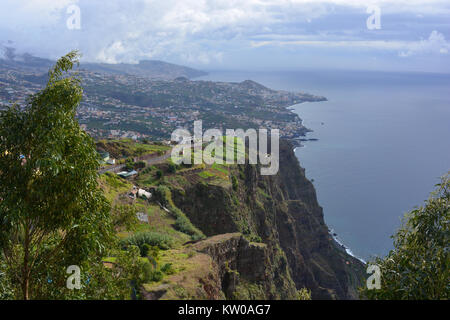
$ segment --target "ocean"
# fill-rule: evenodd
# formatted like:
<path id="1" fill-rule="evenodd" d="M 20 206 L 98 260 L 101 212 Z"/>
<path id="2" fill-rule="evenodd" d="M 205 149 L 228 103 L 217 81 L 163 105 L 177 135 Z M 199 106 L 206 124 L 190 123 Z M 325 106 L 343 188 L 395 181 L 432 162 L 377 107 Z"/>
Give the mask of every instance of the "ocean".
<path id="1" fill-rule="evenodd" d="M 319 140 L 305 142 L 303 147 L 296 148 L 295 153 L 308 178 L 312 180 L 317 192 L 318 200 L 323 209 L 326 223 L 355 256 L 368 260 L 376 256 L 385 256 L 393 247 L 391 237 L 399 227 L 404 213 L 424 203 L 441 176 L 450 170 L 450 75 L 443 74 L 313 70 L 297 71 L 250 72 L 240 71 L 211 71 L 209 75 L 197 79 L 223 81 L 241 81 L 250 79 L 274 89 L 306 92 L 327 97 L 328 102 L 303 103 L 290 108 L 303 119 L 304 125 L 313 130 L 307 137 Z"/>

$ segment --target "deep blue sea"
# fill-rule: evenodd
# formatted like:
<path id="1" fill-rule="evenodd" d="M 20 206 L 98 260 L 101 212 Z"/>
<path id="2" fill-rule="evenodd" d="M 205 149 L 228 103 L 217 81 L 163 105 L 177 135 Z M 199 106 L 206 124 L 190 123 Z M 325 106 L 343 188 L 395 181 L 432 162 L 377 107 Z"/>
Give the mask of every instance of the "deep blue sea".
<path id="1" fill-rule="evenodd" d="M 271 88 L 306 92 L 327 97 L 329 101 L 325 102 L 299 104 L 292 108 L 304 121 L 304 125 L 313 130 L 307 137 L 319 140 L 306 142 L 304 147 L 297 148 L 295 152 L 309 179 L 313 179 L 320 204 L 323 208 L 326 222 L 337 234 L 339 239 L 357 256 L 366 260 L 374 256 L 384 256 L 392 247 L 391 236 L 399 226 L 404 213 L 423 203 L 441 176 L 450 170 L 450 75 L 421 73 L 402 73 L 346 71 L 306 70 L 291 72 L 274 72 L 214 71 L 202 79 L 226 81 L 240 81 L 251 79 Z"/>

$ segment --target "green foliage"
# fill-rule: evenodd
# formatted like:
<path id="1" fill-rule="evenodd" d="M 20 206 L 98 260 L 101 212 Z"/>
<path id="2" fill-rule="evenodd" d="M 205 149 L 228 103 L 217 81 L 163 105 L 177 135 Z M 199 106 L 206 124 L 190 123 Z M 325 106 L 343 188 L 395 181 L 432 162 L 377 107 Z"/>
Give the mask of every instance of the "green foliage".
<path id="1" fill-rule="evenodd" d="M 170 236 L 156 232 L 140 232 L 129 237 L 125 239 L 121 240 L 120 244 L 124 247 L 129 247 L 127 246 L 133 245 L 138 247 L 142 256 L 148 256 L 149 248 L 145 245 L 159 247 L 160 249 L 165 250 L 170 249 L 173 245 L 173 240 Z"/>
<path id="2" fill-rule="evenodd" d="M 248 234 L 250 235 L 244 235 L 250 242 L 261 243 L 263 243 L 262 238 L 258 235 L 253 234 L 253 233 Z"/>
<path id="3" fill-rule="evenodd" d="M 163 175 L 163 172 L 160 170 L 159 169 L 156 173 L 156 177 L 159 179 L 161 179 Z"/>
<path id="4" fill-rule="evenodd" d="M 114 256 L 114 261 L 111 266 L 105 267 L 103 261 L 99 260 L 81 265 L 81 289 L 77 290 L 70 290 L 66 288 L 66 281 L 67 275 L 64 268 L 56 268 L 43 275 L 42 280 L 40 294 L 35 297 L 38 299 L 61 299 L 62 295 L 65 299 L 75 299 L 79 300 L 92 299 L 98 300 L 99 299 L 105 300 L 117 299 L 124 300 L 133 298 L 133 292 L 137 293 L 137 298 L 139 298 L 139 288 L 144 282 L 144 267 L 145 263 L 139 256 L 139 250 L 135 247 L 131 247 L 126 251 L 120 251 L 116 250 L 110 253 Z"/>
<path id="5" fill-rule="evenodd" d="M 232 187 L 234 191 L 237 191 L 239 186 L 239 183 L 237 178 L 235 177 L 237 176 L 232 175 Z"/>
<path id="6" fill-rule="evenodd" d="M 149 262 L 140 258 L 138 248 L 134 246 L 130 246 L 127 251 L 120 251 L 117 256 L 116 265 L 113 269 L 113 273 L 117 274 L 117 279 L 120 283 L 119 289 L 121 289 L 121 295 L 131 297 L 134 292 L 139 300 L 140 288 L 143 283 L 147 282 L 147 270 L 151 267 Z"/>
<path id="7" fill-rule="evenodd" d="M 232 299 L 239 300 L 262 300 L 267 299 L 265 292 L 265 291 L 262 285 L 255 283 L 251 283 L 244 281 L 240 281 L 232 295 Z"/>
<path id="8" fill-rule="evenodd" d="M 129 187 L 127 186 L 129 185 L 116 174 L 112 172 L 105 172 L 103 176 L 108 184 L 109 185 L 112 187 L 117 188 Z"/>
<path id="9" fill-rule="evenodd" d="M 7 265 L 6 271 L 13 287 L 15 297 L 26 299 L 44 296 L 46 275 L 51 272 L 56 273 L 55 279 L 61 280 L 67 266 L 95 263 L 106 250 L 113 238 L 109 204 L 99 188 L 97 181 L 99 161 L 92 138 L 81 129 L 75 117 L 77 109 L 83 94 L 79 79 L 68 75 L 74 64 L 78 63 L 78 52 L 71 52 L 57 61 L 55 67 L 50 71 L 47 85 L 43 90 L 29 97 L 27 104 L 23 111 L 14 105 L 0 112 L 0 219 L 0 240 L 1 260 L 5 260 Z M 54 292 L 53 297 L 63 298 L 67 296 L 61 286 Z"/>
<path id="10" fill-rule="evenodd" d="M 146 243 L 142 246 L 141 255 L 143 257 L 147 257 L 152 264 L 156 267 L 158 265 L 160 256 L 160 248 L 157 246 L 152 246 Z"/>
<path id="11" fill-rule="evenodd" d="M 175 173 L 177 169 L 177 166 L 173 163 L 169 163 L 168 168 L 168 172 L 171 173 Z"/>
<path id="12" fill-rule="evenodd" d="M 170 275 L 176 272 L 175 271 L 173 268 L 171 263 L 167 263 L 163 265 L 162 265 L 160 269 L 164 274 Z"/>
<path id="13" fill-rule="evenodd" d="M 135 164 L 132 158 L 127 158 L 125 164 L 124 169 L 128 171 L 130 171 L 134 169 L 135 165 Z"/>
<path id="14" fill-rule="evenodd" d="M 199 229 L 195 227 L 182 211 L 178 208 L 177 208 L 173 202 L 171 193 L 170 189 L 166 186 L 159 186 L 156 191 L 155 196 L 160 199 L 163 205 L 167 207 L 176 220 L 174 226 L 178 230 L 191 236 L 192 240 L 197 240 L 205 238 L 205 236 Z"/>
<path id="15" fill-rule="evenodd" d="M 201 177 L 201 178 L 206 179 L 213 177 L 214 177 L 214 174 L 208 171 L 202 171 L 197 174 Z"/>
<path id="16" fill-rule="evenodd" d="M 152 171 L 152 167 L 145 167 L 141 172 L 141 174 L 145 175 L 146 174 L 150 173 Z"/>
<path id="17" fill-rule="evenodd" d="M 178 208 L 172 208 L 172 211 L 176 217 L 176 222 L 175 220 L 174 228 L 178 230 L 191 236 L 192 240 L 199 240 L 204 238 L 205 237 L 191 222 Z"/>
<path id="18" fill-rule="evenodd" d="M 141 169 L 146 167 L 146 162 L 144 161 L 139 161 L 134 164 L 134 169 Z"/>
<path id="19" fill-rule="evenodd" d="M 303 289 L 297 290 L 297 299 L 300 300 L 311 300 L 311 291 L 305 288 L 301 288 Z"/>
<path id="20" fill-rule="evenodd" d="M 126 230 L 131 231 L 135 230 L 137 225 L 139 221 L 136 216 L 137 210 L 136 206 L 132 205 L 115 205 L 112 211 L 113 226 L 118 227 L 124 226 Z"/>
<path id="21" fill-rule="evenodd" d="M 158 282 L 162 280 L 165 275 L 170 275 L 175 273 L 175 269 L 173 268 L 171 263 L 166 263 L 159 268 L 159 248 L 156 247 L 157 251 L 151 252 L 148 258 L 149 263 L 146 263 L 144 267 L 144 282 L 148 283 L 149 282 Z"/>
<path id="22" fill-rule="evenodd" d="M 384 258 L 378 258 L 371 263 L 380 266 L 381 276 L 381 289 L 370 290 L 366 288 L 361 288 L 361 295 L 370 299 L 449 299 L 450 295 L 450 259 L 449 255 L 450 231 L 450 178 L 447 173 L 424 205 L 406 214 L 403 225 L 393 237 L 395 248 Z"/>
<path id="23" fill-rule="evenodd" d="M 163 272 L 160 270 L 155 269 L 149 264 L 146 265 L 145 276 L 145 282 L 158 282 L 162 280 L 164 276 Z"/>
<path id="24" fill-rule="evenodd" d="M 4 264 L 1 260 L 0 262 L 0 300 L 5 300 L 14 299 L 14 292 L 13 287 L 6 271 L 6 264 Z"/>
<path id="25" fill-rule="evenodd" d="M 141 247 L 140 253 L 142 257 L 147 257 L 148 255 L 151 250 L 152 246 L 148 245 L 150 244 L 144 243 Z"/>
<path id="26" fill-rule="evenodd" d="M 159 153 L 159 150 L 163 152 L 169 149 L 168 146 L 163 146 L 155 144 L 143 143 L 138 142 L 131 139 L 122 139 L 120 140 L 99 140 L 96 144 L 98 150 L 104 150 L 110 153 L 111 156 L 116 159 L 125 160 L 120 158 L 136 157 L 141 156 L 145 154 Z"/>

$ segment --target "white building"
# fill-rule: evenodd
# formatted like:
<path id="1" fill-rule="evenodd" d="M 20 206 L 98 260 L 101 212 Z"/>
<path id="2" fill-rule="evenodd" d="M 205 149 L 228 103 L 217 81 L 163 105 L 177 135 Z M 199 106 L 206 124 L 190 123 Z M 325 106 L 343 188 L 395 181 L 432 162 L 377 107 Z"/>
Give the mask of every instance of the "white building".
<path id="1" fill-rule="evenodd" d="M 150 199 L 152 195 L 151 193 L 146 191 L 143 189 L 139 189 L 138 192 L 138 197 L 147 198 L 145 199 Z"/>

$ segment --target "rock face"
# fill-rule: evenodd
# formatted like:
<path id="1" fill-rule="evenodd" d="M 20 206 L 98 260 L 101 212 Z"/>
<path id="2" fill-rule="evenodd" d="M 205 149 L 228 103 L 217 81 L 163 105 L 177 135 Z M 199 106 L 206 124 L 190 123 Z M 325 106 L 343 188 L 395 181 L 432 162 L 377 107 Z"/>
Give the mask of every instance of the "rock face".
<path id="1" fill-rule="evenodd" d="M 245 298 L 254 299 L 267 297 L 265 292 L 270 292 L 272 284 L 276 281 L 277 276 L 272 273 L 276 270 L 271 270 L 272 263 L 266 245 L 262 243 L 251 243 L 239 233 L 231 233 L 214 236 L 208 239 L 195 244 L 194 248 L 199 251 L 209 255 L 217 266 L 218 274 L 218 278 L 221 279 L 221 288 L 224 293 L 226 298 Z M 296 291 L 289 278 L 284 296 L 286 298 L 295 298 Z M 249 284 L 253 284 L 253 292 L 248 289 Z M 287 269 L 281 272 L 286 273 Z"/>
<path id="2" fill-rule="evenodd" d="M 297 298 L 297 290 L 305 287 L 311 290 L 313 299 L 357 299 L 357 287 L 361 285 L 364 274 L 364 265 L 358 260 L 350 256 L 332 239 L 324 222 L 322 209 L 318 204 L 314 187 L 310 181 L 306 179 L 304 171 L 300 166 L 290 143 L 280 140 L 280 172 L 273 176 L 261 176 L 259 168 L 253 165 L 230 166 L 230 173 L 236 183 L 230 184 L 210 184 L 186 177 L 189 182 L 181 188 L 175 187 L 172 191 L 174 203 L 189 217 L 193 224 L 211 238 L 195 244 L 195 249 L 210 256 L 217 266 L 222 289 L 227 298 L 292 299 Z"/>

